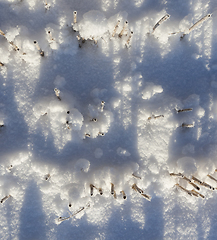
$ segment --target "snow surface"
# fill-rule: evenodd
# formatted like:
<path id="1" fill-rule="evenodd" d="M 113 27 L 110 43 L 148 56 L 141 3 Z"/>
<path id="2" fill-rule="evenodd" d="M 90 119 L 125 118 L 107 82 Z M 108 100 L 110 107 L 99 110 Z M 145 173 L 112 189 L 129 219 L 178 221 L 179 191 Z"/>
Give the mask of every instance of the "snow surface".
<path id="1" fill-rule="evenodd" d="M 217 41 L 217 4 L 216 0 L 91 0 L 0 0 L 0 137 L 1 141 L 0 156 L 0 197 L 2 201 L 0 208 L 0 239 L 7 239 L 150 239 L 216 239 L 217 231 L 217 192 L 204 187 L 205 183 L 216 188 L 217 182 L 206 175 L 217 178 L 217 136 Z M 182 177 L 172 176 L 169 173 L 182 174 L 200 187 L 199 193 L 206 197 L 190 195 L 178 186 L 191 191 L 195 187 Z M 188 29 L 208 14 L 212 14 L 193 29 Z M 170 18 L 157 25 L 158 21 L 168 13 Z M 204 182 L 201 186 L 192 180 L 193 176 Z M 74 23 L 73 11 L 77 11 L 77 19 Z M 132 188 L 135 184 L 141 189 L 136 192 Z M 192 109 L 191 111 L 177 112 L 183 109 Z M 142 196 L 138 191 L 142 191 L 147 195 Z M 150 195 L 150 201 L 143 196 Z"/>

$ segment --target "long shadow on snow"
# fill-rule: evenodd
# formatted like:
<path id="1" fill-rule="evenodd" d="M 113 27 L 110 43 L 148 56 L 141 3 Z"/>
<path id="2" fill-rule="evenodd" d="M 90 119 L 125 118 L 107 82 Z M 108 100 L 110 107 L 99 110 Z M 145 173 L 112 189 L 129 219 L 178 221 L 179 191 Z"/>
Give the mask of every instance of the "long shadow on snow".
<path id="1" fill-rule="evenodd" d="M 154 197 L 151 202 L 148 201 L 141 197 L 138 201 L 141 201 L 143 206 L 143 212 L 138 214 L 138 218 L 141 218 L 140 214 L 144 214 L 145 219 L 144 220 L 145 224 L 141 223 L 140 222 L 141 219 L 135 219 L 136 215 L 132 218 L 133 211 L 141 211 L 141 206 L 138 207 L 138 209 L 134 209 L 134 205 L 126 200 L 125 204 L 121 206 L 113 212 L 110 218 L 107 226 L 105 226 L 106 236 L 106 240 L 115 239 L 122 239 L 122 238 L 131 240 L 136 239 L 145 239 L 149 240 L 156 239 L 162 239 L 164 234 L 164 222 L 162 214 L 163 204 L 160 198 Z M 131 197 L 128 198 L 131 199 Z"/>
<path id="2" fill-rule="evenodd" d="M 36 184 L 34 181 L 31 181 L 25 192 L 25 195 L 20 215 L 20 224 L 19 239 L 38 239 L 36 240 L 42 239 L 46 239 L 46 235 L 47 229 L 45 221 L 45 213 L 43 212 L 42 205 L 42 201 L 41 199 L 42 197 Z"/>
<path id="3" fill-rule="evenodd" d="M 65 54 L 61 54 L 61 49 L 55 53 L 60 55 L 60 60 L 52 59 L 52 56 L 45 58 L 43 66 L 41 64 L 40 75 L 41 80 L 36 89 L 36 93 L 40 92 L 40 89 L 47 89 L 50 96 L 54 95 L 54 81 L 57 75 L 65 78 L 66 84 L 62 92 L 71 93 L 75 100 L 75 106 L 84 116 L 88 105 L 93 102 L 90 92 L 95 88 L 107 89 L 109 93 L 110 89 L 111 91 L 112 67 L 110 59 L 100 53 L 96 47 L 85 43 L 80 50 L 79 46 L 76 54 L 73 56 Z M 84 153 L 89 151 L 89 149 L 86 150 L 85 142 L 91 140 L 96 141 L 96 139 L 87 139 L 68 142 L 60 152 L 55 148 L 54 141 L 54 137 L 51 131 L 49 129 L 49 140 L 43 140 L 42 132 L 38 129 L 32 140 L 35 147 L 34 152 L 37 157 L 38 152 L 38 148 L 40 151 L 49 162 L 48 158 L 55 160 L 56 157 L 74 155 L 75 151 L 77 156 L 79 155 L 78 146 L 82 148 L 82 152 Z M 36 103 L 41 98 L 35 94 L 34 99 Z M 57 65 L 57 69 L 52 69 L 52 65 Z M 72 37 L 76 37 L 75 36 L 72 32 Z"/>
<path id="4" fill-rule="evenodd" d="M 206 217 L 206 213 L 208 215 L 210 222 L 210 228 L 209 233 L 207 239 L 213 240 L 216 239 L 217 231 L 217 216 L 216 211 L 213 210 L 216 209 L 217 206 L 216 201 L 214 198 L 212 199 L 208 202 L 207 203 L 204 210 L 204 214 Z M 207 218 L 205 218 L 204 221 L 207 221 Z M 200 216 L 197 217 L 200 218 Z"/>
<path id="5" fill-rule="evenodd" d="M 71 93 L 76 100 L 75 102 L 75 106 L 85 117 L 88 104 L 93 103 L 93 99 L 90 95 L 90 92 L 95 88 L 106 89 L 107 91 L 103 99 L 106 102 L 110 100 L 110 96 L 116 96 L 117 94 L 114 89 L 113 67 L 112 59 L 117 55 L 110 54 L 109 56 L 105 56 L 96 46 L 92 46 L 87 42 L 78 49 L 74 56 L 61 54 L 60 50 L 56 53 L 62 56 L 57 60 L 50 57 L 44 59 L 44 63 L 41 67 L 40 74 L 41 81 L 36 88 L 36 93 L 40 92 L 40 89 L 49 89 L 48 92 L 54 95 L 53 90 L 54 86 L 53 82 L 57 75 L 59 75 L 65 78 L 66 82 L 63 92 L 66 91 Z M 125 159 L 117 156 L 116 151 L 119 146 L 129 149 L 132 155 L 132 158 L 137 159 L 138 155 L 135 149 L 136 130 L 133 126 L 133 122 L 136 122 L 136 117 L 134 114 L 136 111 L 133 105 L 129 106 L 132 111 L 132 122 L 130 126 L 127 130 L 123 128 L 123 126 L 116 123 L 116 121 L 120 121 L 114 115 L 115 120 L 108 132 L 104 137 L 99 137 L 95 139 L 87 139 L 76 142 L 67 142 L 62 151 L 58 152 L 55 148 L 53 141 L 53 137 L 51 132 L 49 133 L 49 137 L 46 142 L 39 128 L 33 137 L 35 157 L 36 156 L 44 158 L 43 161 L 51 161 L 54 163 L 59 164 L 59 160 L 61 157 L 61 165 L 63 165 L 73 158 L 79 159 L 88 155 L 88 160 L 94 160 L 94 164 L 103 164 L 109 160 L 112 164 L 129 161 Z M 93 151 L 98 147 L 103 149 L 105 160 L 99 159 L 95 159 Z M 128 68 L 130 64 L 130 59 L 125 60 L 125 58 L 123 58 L 119 67 L 120 71 L 122 72 Z M 111 54 L 114 50 L 111 42 L 109 50 Z M 41 97 L 36 95 L 33 97 L 36 102 Z M 57 68 L 50 71 L 53 65 L 57 65 Z M 127 49 L 123 49 L 124 53 L 128 57 Z M 72 37 L 76 37 L 75 36 L 72 32 Z"/>
<path id="6" fill-rule="evenodd" d="M 164 89 L 164 93 L 170 96 L 183 100 L 191 94 L 197 94 L 201 97 L 201 101 L 204 106 L 207 102 L 207 96 L 203 93 L 210 88 L 209 83 L 206 79 L 209 74 L 207 69 L 205 69 L 203 62 L 199 60 L 193 60 L 191 55 L 195 52 L 194 46 L 189 46 L 187 40 L 188 39 L 179 40 L 179 38 L 171 40 L 174 45 L 177 40 L 177 49 L 174 49 L 163 58 L 158 54 L 154 48 L 158 47 L 150 42 L 151 45 L 153 45 L 151 49 L 147 49 L 144 54 L 144 60 L 147 59 L 149 64 L 145 66 L 141 64 L 138 68 L 148 81 L 152 81 L 153 83 L 161 85 Z"/>
<path id="7" fill-rule="evenodd" d="M 16 99 L 15 101 L 14 93 L 15 89 L 14 84 L 12 71 L 13 71 L 15 67 L 13 64 L 12 67 L 8 68 L 7 76 L 6 81 L 0 76 L 0 82 L 2 82 L 2 84 L 6 82 L 5 87 L 2 87 L 0 91 L 1 95 L 0 99 L 2 104 L 8 107 L 9 108 L 2 108 L 1 113 L 6 117 L 4 123 L 4 127 L 1 128 L 0 138 L 1 142 L 1 146 L 0 150 L 1 154 L 6 154 L 18 151 L 27 150 L 28 128 L 24 119 L 24 117 L 18 110 L 18 105 Z M 17 53 L 13 53 L 11 54 L 15 54 Z"/>
<path id="8" fill-rule="evenodd" d="M 92 225 L 88 223 L 86 215 L 84 215 L 81 219 L 77 220 L 71 219 L 67 221 L 63 222 L 59 225 L 57 227 L 56 238 L 57 240 L 60 239 L 69 240 L 73 239 L 78 240 L 90 240 L 98 238 L 103 234 L 100 228 L 100 227 Z M 78 224 L 76 223 L 79 222 Z"/>

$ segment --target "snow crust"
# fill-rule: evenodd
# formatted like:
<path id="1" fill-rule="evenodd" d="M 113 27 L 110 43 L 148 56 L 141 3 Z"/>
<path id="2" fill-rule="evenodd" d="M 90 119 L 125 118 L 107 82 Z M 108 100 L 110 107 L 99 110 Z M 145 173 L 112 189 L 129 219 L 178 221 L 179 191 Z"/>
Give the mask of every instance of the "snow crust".
<path id="1" fill-rule="evenodd" d="M 217 81 L 216 77 L 217 61 L 216 25 L 217 21 L 216 2 L 212 0 L 168 1 L 156 1 L 126 0 L 104 1 L 6 0 L 0 2 L 0 13 L 1 19 L 0 30 L 0 136 L 1 140 L 0 191 L 1 200 L 0 211 L 0 239 L 70 239 L 74 236 L 79 239 L 216 239 L 216 213 L 217 163 L 216 158 L 217 148 Z M 77 20 L 74 20 L 73 11 L 77 11 Z"/>

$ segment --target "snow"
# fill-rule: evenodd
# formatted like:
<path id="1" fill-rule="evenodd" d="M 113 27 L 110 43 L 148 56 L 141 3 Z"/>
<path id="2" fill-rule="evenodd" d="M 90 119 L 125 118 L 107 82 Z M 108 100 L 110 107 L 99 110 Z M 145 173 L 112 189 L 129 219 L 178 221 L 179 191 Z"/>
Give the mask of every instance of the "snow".
<path id="1" fill-rule="evenodd" d="M 83 19 L 79 22 L 78 26 L 78 30 L 82 38 L 83 37 L 85 39 L 92 39 L 94 38 L 96 40 L 100 39 L 103 34 L 106 33 L 108 24 L 106 18 L 102 12 L 94 10 L 91 10 L 83 15 Z"/>
<path id="2" fill-rule="evenodd" d="M 72 239 L 123 239 L 216 239 L 216 191 L 209 188 L 217 188 L 217 163 L 216 159 L 217 147 L 217 98 L 216 91 L 217 49 L 216 38 L 217 6 L 215 0 L 166 1 L 162 0 L 104 0 L 98 1 L 40 0 L 1 0 L 0 5 L 0 85 L 0 137 L 1 141 L 0 156 L 0 198 L 2 202 L 0 206 L 0 239 Z M 194 181 L 192 177 L 198 178 L 201 183 Z M 196 189 L 192 183 L 196 184 L 201 190 Z M 75 22 L 74 11 L 77 11 Z"/>

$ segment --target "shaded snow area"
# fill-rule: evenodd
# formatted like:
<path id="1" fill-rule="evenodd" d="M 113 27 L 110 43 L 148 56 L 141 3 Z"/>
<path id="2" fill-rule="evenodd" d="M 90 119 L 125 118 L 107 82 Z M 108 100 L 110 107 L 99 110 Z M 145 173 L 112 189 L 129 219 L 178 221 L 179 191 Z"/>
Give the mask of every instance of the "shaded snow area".
<path id="1" fill-rule="evenodd" d="M 0 0 L 0 163 L 0 239 L 38 240 L 99 239 L 216 239 L 217 229 L 217 81 L 217 0 L 38 0 Z"/>

